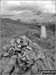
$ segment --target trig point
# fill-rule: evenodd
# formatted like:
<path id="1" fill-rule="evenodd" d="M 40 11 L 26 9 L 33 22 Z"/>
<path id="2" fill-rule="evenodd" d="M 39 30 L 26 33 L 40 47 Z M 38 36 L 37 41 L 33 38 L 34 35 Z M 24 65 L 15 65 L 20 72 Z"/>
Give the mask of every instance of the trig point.
<path id="1" fill-rule="evenodd" d="M 44 25 L 42 26 L 41 27 L 41 36 L 39 37 L 46 39 L 46 29 Z"/>

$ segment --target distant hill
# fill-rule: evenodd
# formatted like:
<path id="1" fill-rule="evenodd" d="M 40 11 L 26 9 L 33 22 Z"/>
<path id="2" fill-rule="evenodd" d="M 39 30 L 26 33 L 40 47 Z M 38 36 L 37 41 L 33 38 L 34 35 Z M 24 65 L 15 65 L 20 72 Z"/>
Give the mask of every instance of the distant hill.
<path id="1" fill-rule="evenodd" d="M 27 23 L 31 24 L 29 23 L 40 23 L 40 24 L 49 22 L 50 24 L 51 22 L 56 24 L 56 16 L 55 16 L 51 14 L 46 13 L 42 13 L 38 14 L 38 13 L 31 16 L 29 16 L 27 17 L 25 13 L 24 15 L 22 12 L 21 16 L 23 15 L 23 17 L 21 18 L 21 22 Z M 29 13 L 28 15 L 30 15 Z"/>
<path id="2" fill-rule="evenodd" d="M 33 24 L 31 23 L 37 24 L 35 23 L 40 23 L 40 24 L 49 22 L 50 23 L 55 23 L 56 25 L 56 14 L 47 13 L 43 13 L 39 11 L 39 12 L 26 11 L 20 14 L 14 15 L 10 15 L 12 16 L 8 15 L 7 15 L 2 18 L 9 18 L 18 22 L 20 19 L 20 22 L 28 24 Z"/>

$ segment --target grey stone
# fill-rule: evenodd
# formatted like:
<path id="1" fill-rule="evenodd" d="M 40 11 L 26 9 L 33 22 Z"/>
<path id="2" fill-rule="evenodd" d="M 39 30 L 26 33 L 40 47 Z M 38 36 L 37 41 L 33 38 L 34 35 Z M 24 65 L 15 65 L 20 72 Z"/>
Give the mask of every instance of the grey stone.
<path id="1" fill-rule="evenodd" d="M 15 39 L 11 39 L 11 45 L 14 46 L 15 44 Z"/>
<path id="2" fill-rule="evenodd" d="M 4 53 L 3 57 L 4 55 L 4 57 L 9 56 L 9 53 L 5 52 L 7 53 Z"/>
<path id="3" fill-rule="evenodd" d="M 19 44 L 21 40 L 19 39 L 17 39 L 17 43 Z"/>

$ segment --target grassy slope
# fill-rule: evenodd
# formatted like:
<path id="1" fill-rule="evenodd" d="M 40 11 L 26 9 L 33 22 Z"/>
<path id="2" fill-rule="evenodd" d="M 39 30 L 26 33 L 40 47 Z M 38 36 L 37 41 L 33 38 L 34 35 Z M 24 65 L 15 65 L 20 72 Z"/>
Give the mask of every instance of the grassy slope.
<path id="1" fill-rule="evenodd" d="M 8 39 L 12 38 L 13 37 L 19 36 L 20 34 L 26 33 L 27 31 L 31 31 L 32 29 L 36 29 L 38 31 L 38 33 L 40 33 L 40 26 L 38 26 L 37 24 L 34 24 L 32 23 L 32 24 L 25 24 L 25 23 L 21 23 L 20 21 L 13 21 L 13 20 L 7 18 L 5 19 L 5 18 L 3 18 L 1 19 L 1 36 L 2 37 L 1 40 L 2 40 L 2 43 L 1 44 L 4 45 L 5 43 L 7 43 Z M 36 43 L 38 43 L 39 45 L 42 46 L 43 48 L 49 48 L 49 46 L 51 46 L 52 47 L 53 46 L 54 47 L 54 31 L 55 31 L 54 29 L 55 29 L 55 26 L 54 25 L 52 27 L 49 26 L 49 27 L 47 27 L 47 37 L 48 39 L 45 41 L 45 43 L 43 44 L 43 41 L 41 41 L 41 39 L 39 38 L 40 36 L 38 37 L 37 36 L 35 37 L 34 35 L 31 35 L 31 32 L 30 34 L 32 38 L 32 36 L 34 36 L 34 38 L 36 38 L 36 40 L 34 39 Z M 49 36 L 49 35 L 51 35 Z M 37 40 L 37 42 L 36 41 Z M 51 45 L 53 45 L 51 46 Z"/>

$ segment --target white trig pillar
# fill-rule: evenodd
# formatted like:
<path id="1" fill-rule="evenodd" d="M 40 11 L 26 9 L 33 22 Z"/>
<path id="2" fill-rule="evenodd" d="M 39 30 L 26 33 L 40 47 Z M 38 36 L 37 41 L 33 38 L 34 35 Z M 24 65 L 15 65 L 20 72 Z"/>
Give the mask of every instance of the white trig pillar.
<path id="1" fill-rule="evenodd" d="M 39 37 L 46 39 L 46 28 L 43 24 L 43 26 L 41 26 L 41 36 Z"/>

